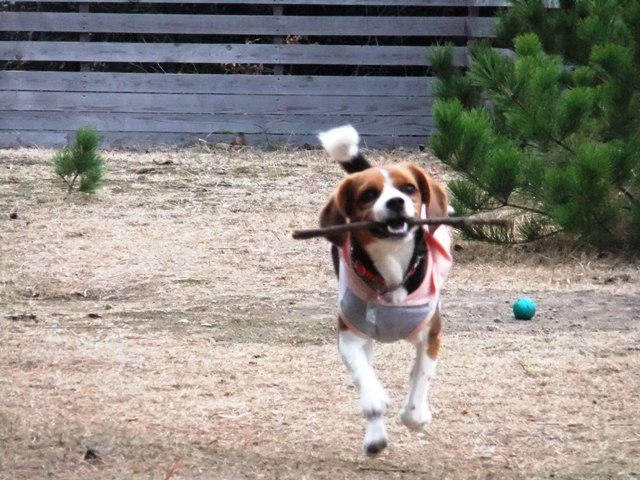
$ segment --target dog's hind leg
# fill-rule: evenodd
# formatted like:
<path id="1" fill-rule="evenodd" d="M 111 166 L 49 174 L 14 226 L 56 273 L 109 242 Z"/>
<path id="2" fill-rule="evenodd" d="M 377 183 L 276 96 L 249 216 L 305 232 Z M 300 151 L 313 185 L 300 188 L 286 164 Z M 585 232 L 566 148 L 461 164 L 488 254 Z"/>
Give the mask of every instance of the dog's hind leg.
<path id="1" fill-rule="evenodd" d="M 440 345 L 441 327 L 441 320 L 438 308 L 433 317 L 427 334 L 422 336 L 415 344 L 416 356 L 414 364 L 410 374 L 410 382 L 408 395 L 400 414 L 401 422 L 410 429 L 418 431 L 423 429 L 425 425 L 431 422 L 432 415 L 429 406 L 428 399 L 430 384 L 435 372 Z"/>
<path id="2" fill-rule="evenodd" d="M 367 454 L 372 455 L 380 453 L 387 445 L 387 434 L 384 417 L 389 400 L 373 369 L 372 362 L 372 341 L 361 337 L 350 331 L 340 321 L 339 344 L 339 349 L 343 362 L 351 373 L 355 384 L 359 391 L 362 411 L 367 423 L 363 446 Z"/>

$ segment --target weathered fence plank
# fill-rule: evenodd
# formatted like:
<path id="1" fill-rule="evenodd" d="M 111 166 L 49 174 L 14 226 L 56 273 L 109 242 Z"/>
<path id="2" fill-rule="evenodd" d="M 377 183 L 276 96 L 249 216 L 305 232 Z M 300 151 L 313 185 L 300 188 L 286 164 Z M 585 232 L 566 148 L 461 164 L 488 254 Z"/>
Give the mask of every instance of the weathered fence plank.
<path id="1" fill-rule="evenodd" d="M 424 66 L 429 64 L 426 56 L 427 48 L 423 47 L 353 45 L 310 45 L 240 44 L 159 44 L 103 42 L 82 43 L 72 42 L 46 42 L 8 41 L 0 43 L 0 60 L 8 60 L 24 62 L 33 61 L 118 62 L 163 63 L 280 64 L 316 65 L 389 65 Z M 454 47 L 454 64 L 461 66 L 467 65 L 467 47 Z"/>
<path id="2" fill-rule="evenodd" d="M 82 32 L 101 33 L 144 33 L 242 35 L 308 35 L 335 36 L 466 36 L 472 31 L 476 37 L 487 37 L 492 35 L 495 19 L 483 17 L 387 17 L 321 16 L 210 15 L 131 14 L 75 13 L 47 12 L 0 12 L 0 31 Z"/>
<path id="3" fill-rule="evenodd" d="M 432 86 L 435 81 L 434 77 L 377 77 L 285 75 L 278 76 L 270 75 L 163 74 L 106 72 L 61 72 L 15 71 L 0 71 L 0 87 L 6 91 L 54 91 L 87 92 L 219 94 L 250 95 L 265 92 L 286 96 L 291 95 L 321 96 L 341 94 L 351 96 L 375 96 L 383 93 L 385 97 L 408 96 L 418 98 L 431 95 Z"/>
<path id="4" fill-rule="evenodd" d="M 321 130 L 346 123 L 352 123 L 370 135 L 390 135 L 421 136 L 432 123 L 431 117 L 427 116 L 422 117 L 408 116 L 390 118 L 385 116 L 369 115 L 287 115 L 266 113 L 258 115 L 219 114 L 214 112 L 210 114 L 109 113 L 95 112 L 68 112 L 64 115 L 43 111 L 5 111 L 0 118 L 0 130 L 27 130 L 31 129 L 46 130 L 73 130 L 85 125 L 90 125 L 100 131 L 119 131 L 128 130 L 137 131 L 185 133 L 196 131 L 203 132 L 243 132 L 248 135 L 269 133 L 278 134 L 315 134 Z"/>
<path id="5" fill-rule="evenodd" d="M 512 1 L 504 0 L 190 0 L 186 2 L 179 0 L 109 0 L 105 2 L 101 0 L 74 0 L 64 3 L 79 3 L 136 4 L 216 4 L 271 5 L 320 5 L 367 6 L 398 7 L 412 6 L 429 7 L 433 6 L 456 7 L 505 7 L 511 5 Z M 12 3 L 33 3 L 33 0 L 11 0 Z M 39 0 L 39 3 L 60 3 L 60 0 Z"/>
<path id="6" fill-rule="evenodd" d="M 161 145 L 178 146 L 185 146 L 205 144 L 228 143 L 234 139 L 236 135 L 204 132 L 192 132 L 186 133 L 134 131 L 101 132 L 102 144 L 117 148 L 122 147 L 145 148 Z M 53 147 L 58 148 L 67 145 L 73 140 L 74 132 L 65 130 L 49 130 L 45 131 L 25 130 L 12 130 L 10 131 L 0 131 L 0 148 L 4 148 L 20 146 L 45 147 Z M 247 139 L 247 145 L 254 146 L 280 146 L 284 145 L 303 146 L 310 148 L 319 148 L 319 143 L 316 134 L 262 134 L 252 134 Z M 365 148 L 395 148 L 409 144 L 414 146 L 425 143 L 425 136 L 373 136 L 360 133 L 361 145 Z"/>
<path id="7" fill-rule="evenodd" d="M 414 116 L 424 117 L 431 108 L 432 97 L 383 97 L 332 95 L 320 96 L 293 95 L 285 96 L 274 94 L 233 95 L 225 94 L 198 94 L 120 93 L 116 96 L 112 93 L 30 92 L 0 92 L 0 103 L 5 111 L 33 111 L 40 110 L 67 112 L 125 112 L 138 113 L 142 112 L 167 113 L 204 113 L 250 115 L 276 111 L 286 115 L 314 115 L 321 109 L 323 115 L 341 115 Z"/>

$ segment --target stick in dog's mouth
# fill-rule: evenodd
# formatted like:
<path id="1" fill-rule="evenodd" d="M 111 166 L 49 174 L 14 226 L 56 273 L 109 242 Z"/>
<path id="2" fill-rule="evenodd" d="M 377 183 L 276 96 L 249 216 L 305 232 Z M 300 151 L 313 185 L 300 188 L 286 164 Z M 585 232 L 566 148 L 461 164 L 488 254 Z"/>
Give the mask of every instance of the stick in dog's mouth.
<path id="1" fill-rule="evenodd" d="M 319 237 L 325 237 L 338 234 L 346 233 L 362 229 L 367 229 L 382 228 L 390 232 L 396 229 L 407 229 L 412 226 L 423 225 L 446 225 L 455 228 L 460 228 L 474 226 L 492 226 L 509 229 L 513 228 L 513 222 L 509 219 L 458 217 L 444 217 L 440 218 L 420 219 L 401 219 L 402 223 L 387 222 L 364 221 L 360 222 L 356 222 L 322 228 L 303 230 L 297 230 L 292 232 L 293 239 L 307 239 Z"/>

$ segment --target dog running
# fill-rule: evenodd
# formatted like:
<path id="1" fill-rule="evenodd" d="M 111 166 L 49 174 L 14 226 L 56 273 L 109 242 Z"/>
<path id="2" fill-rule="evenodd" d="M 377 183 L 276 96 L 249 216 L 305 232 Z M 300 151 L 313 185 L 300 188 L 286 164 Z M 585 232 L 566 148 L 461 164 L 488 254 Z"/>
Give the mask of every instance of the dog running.
<path id="1" fill-rule="evenodd" d="M 375 227 L 327 237 L 331 244 L 331 255 L 339 286 L 338 333 L 339 352 L 359 391 L 361 408 L 366 422 L 363 449 L 369 455 L 377 455 L 387 447 L 388 441 L 385 419 L 389 399 L 373 368 L 373 343 L 405 340 L 414 345 L 416 354 L 410 374 L 408 394 L 400 412 L 400 419 L 410 430 L 422 430 L 432 417 L 428 401 L 430 383 L 434 375 L 440 346 L 442 329 L 440 293 L 452 265 L 449 231 L 445 226 L 410 226 L 407 220 L 448 216 L 449 208 L 446 191 L 420 167 L 410 162 L 374 167 L 359 150 L 359 133 L 350 124 L 321 133 L 318 137 L 323 147 L 332 159 L 336 160 L 347 174 L 331 195 L 320 214 L 320 227 L 326 227 L 361 221 L 376 221 Z"/>

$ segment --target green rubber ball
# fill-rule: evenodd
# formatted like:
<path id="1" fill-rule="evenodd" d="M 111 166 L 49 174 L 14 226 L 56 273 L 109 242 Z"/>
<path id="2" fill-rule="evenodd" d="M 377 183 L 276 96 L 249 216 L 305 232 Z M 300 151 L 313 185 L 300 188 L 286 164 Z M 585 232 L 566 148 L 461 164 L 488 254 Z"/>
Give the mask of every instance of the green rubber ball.
<path id="1" fill-rule="evenodd" d="M 522 297 L 516 301 L 513 305 L 513 313 L 516 319 L 521 320 L 529 320 L 535 315 L 536 311 L 536 303 L 531 299 L 527 297 Z"/>

